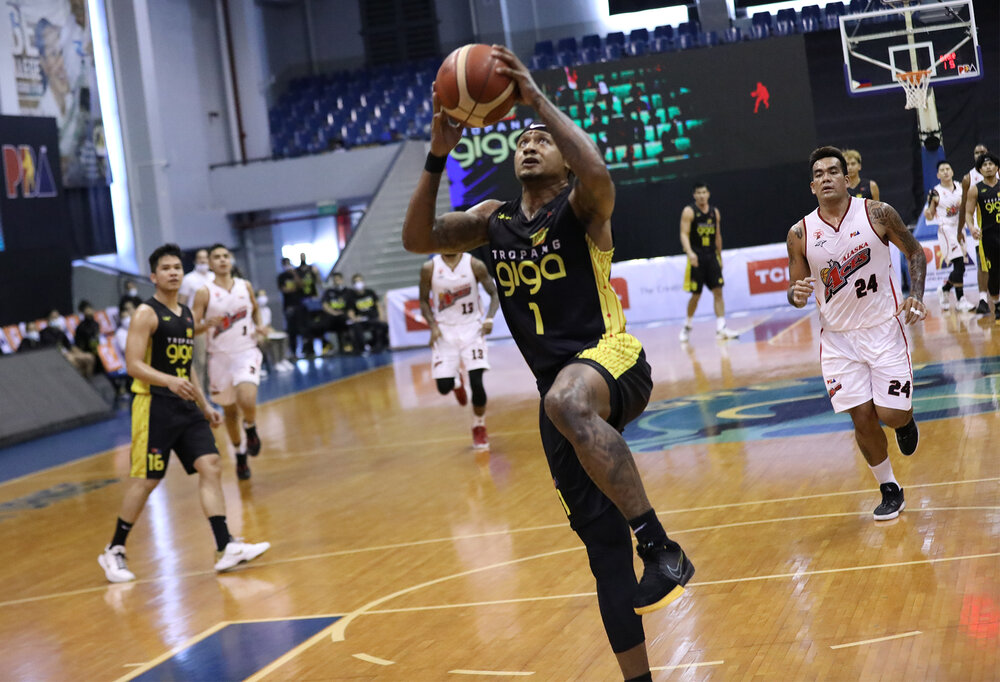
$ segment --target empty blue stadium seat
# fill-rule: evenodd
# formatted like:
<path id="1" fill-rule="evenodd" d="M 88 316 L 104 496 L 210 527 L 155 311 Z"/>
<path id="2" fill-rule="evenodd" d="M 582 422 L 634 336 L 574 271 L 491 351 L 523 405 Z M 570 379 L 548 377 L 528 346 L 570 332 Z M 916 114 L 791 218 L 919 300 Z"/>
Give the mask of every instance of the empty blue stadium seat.
<path id="1" fill-rule="evenodd" d="M 670 38 L 664 37 L 654 37 L 650 44 L 650 47 L 653 52 L 659 53 L 670 52 L 676 50 L 676 47 L 674 43 Z"/>
<path id="2" fill-rule="evenodd" d="M 779 20 L 775 22 L 773 34 L 779 36 L 785 36 L 793 34 L 796 32 L 794 24 L 784 21 Z"/>
<path id="3" fill-rule="evenodd" d="M 530 60 L 529 66 L 530 70 L 535 71 L 544 70 L 550 68 L 552 61 L 552 57 L 544 54 L 533 54 Z"/>
<path id="4" fill-rule="evenodd" d="M 742 40 L 742 33 L 740 28 L 736 26 L 731 26 L 725 30 L 722 36 L 723 42 L 728 44 L 737 43 Z"/>
<path id="5" fill-rule="evenodd" d="M 601 51 L 599 47 L 589 46 L 584 46 L 580 52 L 580 61 L 584 64 L 592 64 L 601 61 Z"/>
<path id="6" fill-rule="evenodd" d="M 622 58 L 623 54 L 623 46 L 616 43 L 611 43 L 604 46 L 604 61 L 613 61 Z"/>
<path id="7" fill-rule="evenodd" d="M 769 26 L 764 24 L 752 24 L 749 36 L 753 40 L 765 38 L 769 36 L 771 32 Z"/>
<path id="8" fill-rule="evenodd" d="M 808 5 L 802 7 L 800 11 L 800 22 L 803 32 L 812 32 L 824 28 L 821 10 L 818 5 Z"/>
<path id="9" fill-rule="evenodd" d="M 648 43 L 649 39 L 649 34 L 647 29 L 643 28 L 638 28 L 631 31 L 628 39 L 629 43 L 638 41 L 639 42 Z"/>
<path id="10" fill-rule="evenodd" d="M 777 11 L 775 18 L 776 22 L 786 22 L 793 28 L 793 32 L 797 30 L 798 22 L 798 18 L 795 9 L 786 8 Z"/>
<path id="11" fill-rule="evenodd" d="M 575 51 L 562 51 L 557 54 L 555 65 L 562 67 L 567 67 L 575 65 L 577 62 L 577 55 Z"/>
<path id="12" fill-rule="evenodd" d="M 557 46 L 557 53 L 564 52 L 570 52 L 575 53 L 578 51 L 577 42 L 575 37 L 567 37 L 559 39 Z"/>
<path id="13" fill-rule="evenodd" d="M 555 52 L 555 48 L 552 40 L 542 40 L 535 43 L 533 55 L 543 55 L 554 56 Z"/>
<path id="14" fill-rule="evenodd" d="M 599 50 L 603 47 L 602 38 L 596 34 L 589 34 L 582 37 L 581 42 L 581 49 L 592 48 Z"/>
<path id="15" fill-rule="evenodd" d="M 625 37 L 623 32 L 617 31 L 619 32 L 611 32 L 606 35 L 605 40 L 605 45 L 616 45 L 624 49 L 625 41 Z"/>
<path id="16" fill-rule="evenodd" d="M 699 41 L 702 46 L 709 47 L 717 46 L 719 42 L 718 32 L 714 31 L 709 31 L 703 32 L 699 35 Z"/>
<path id="17" fill-rule="evenodd" d="M 683 50 L 690 49 L 698 46 L 698 39 L 693 35 L 687 32 L 677 33 L 675 42 L 677 45 L 678 49 Z"/>
<path id="18" fill-rule="evenodd" d="M 658 26 L 654 29 L 653 38 L 663 38 L 672 39 L 674 35 L 674 28 L 670 25 L 662 25 Z"/>
<path id="19" fill-rule="evenodd" d="M 773 21 L 770 12 L 763 11 L 755 13 L 752 17 L 752 25 L 755 26 L 763 25 L 770 29 L 773 27 Z"/>
<path id="20" fill-rule="evenodd" d="M 686 33 L 692 36 L 696 36 L 701 32 L 700 23 L 696 21 L 688 21 L 680 23 L 677 27 L 677 33 Z"/>
<path id="21" fill-rule="evenodd" d="M 642 56 L 646 54 L 648 49 L 647 41 L 630 41 L 626 49 L 629 56 Z"/>

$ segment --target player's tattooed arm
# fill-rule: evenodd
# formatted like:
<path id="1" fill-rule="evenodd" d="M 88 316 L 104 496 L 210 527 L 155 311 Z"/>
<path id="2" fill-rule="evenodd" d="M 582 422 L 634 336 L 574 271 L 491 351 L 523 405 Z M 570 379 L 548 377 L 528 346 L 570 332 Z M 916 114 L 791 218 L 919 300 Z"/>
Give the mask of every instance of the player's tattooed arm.
<path id="1" fill-rule="evenodd" d="M 926 258 L 922 247 L 905 225 L 894 208 L 883 202 L 869 201 L 868 206 L 868 213 L 876 233 L 895 244 L 904 254 L 907 259 L 911 279 L 910 296 L 922 302 L 926 270 Z"/>
<path id="2" fill-rule="evenodd" d="M 799 221 L 789 229 L 786 241 L 789 265 L 789 286 L 786 293 L 788 302 L 795 307 L 800 308 L 805 306 L 813 289 L 812 279 L 809 275 L 809 268 L 806 260 L 803 222 Z"/>

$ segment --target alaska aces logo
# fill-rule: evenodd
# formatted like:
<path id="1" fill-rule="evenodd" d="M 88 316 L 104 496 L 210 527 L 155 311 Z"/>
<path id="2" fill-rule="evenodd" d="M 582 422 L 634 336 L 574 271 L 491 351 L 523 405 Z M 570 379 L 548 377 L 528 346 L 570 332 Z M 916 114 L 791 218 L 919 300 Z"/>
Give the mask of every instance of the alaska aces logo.
<path id="1" fill-rule="evenodd" d="M 871 249 L 867 245 L 848 259 L 843 265 L 832 260 L 828 261 L 828 267 L 820 269 L 820 278 L 825 287 L 825 301 L 829 302 L 832 296 L 846 285 L 849 277 L 870 262 L 871 256 Z"/>

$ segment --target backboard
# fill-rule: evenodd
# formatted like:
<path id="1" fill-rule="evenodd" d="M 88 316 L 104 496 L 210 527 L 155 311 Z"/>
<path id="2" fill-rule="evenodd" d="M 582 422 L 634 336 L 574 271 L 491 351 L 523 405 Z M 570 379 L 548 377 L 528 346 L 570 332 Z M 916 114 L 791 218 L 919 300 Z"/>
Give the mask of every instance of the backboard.
<path id="1" fill-rule="evenodd" d="M 930 71 L 930 86 L 982 78 L 982 60 L 977 34 L 972 0 L 897 0 L 892 7 L 875 11 L 839 16 L 845 68 L 845 84 L 850 95 L 860 95 L 902 89 L 898 78 L 903 73 L 921 70 Z"/>

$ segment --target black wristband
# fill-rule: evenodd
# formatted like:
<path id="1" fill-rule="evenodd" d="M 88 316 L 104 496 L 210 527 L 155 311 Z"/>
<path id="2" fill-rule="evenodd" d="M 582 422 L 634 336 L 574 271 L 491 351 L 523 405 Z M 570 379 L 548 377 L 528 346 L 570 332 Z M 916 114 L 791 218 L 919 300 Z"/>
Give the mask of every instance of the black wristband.
<path id="1" fill-rule="evenodd" d="M 434 174 L 438 174 L 443 172 L 445 168 L 447 156 L 438 156 L 428 153 L 426 159 L 424 169 L 426 172 Z"/>

